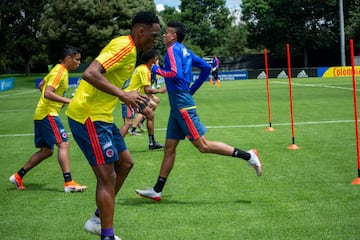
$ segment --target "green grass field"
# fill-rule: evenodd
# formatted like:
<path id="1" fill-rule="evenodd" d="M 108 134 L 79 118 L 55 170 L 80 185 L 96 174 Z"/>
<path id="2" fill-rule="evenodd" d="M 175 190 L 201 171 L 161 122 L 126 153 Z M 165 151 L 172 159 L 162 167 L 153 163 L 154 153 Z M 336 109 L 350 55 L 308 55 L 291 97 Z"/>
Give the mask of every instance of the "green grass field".
<path id="1" fill-rule="evenodd" d="M 357 176 L 357 164 L 352 83 L 351 78 L 333 79 L 310 78 L 306 79 L 293 79 L 293 105 L 295 125 L 295 141 L 300 150 L 288 150 L 292 142 L 288 79 L 270 79 L 272 125 L 275 132 L 264 131 L 268 125 L 267 98 L 265 80 L 223 81 L 220 88 L 205 83 L 195 96 L 201 121 L 209 128 L 206 135 L 209 140 L 218 140 L 243 149 L 257 148 L 263 163 L 263 176 L 257 177 L 254 170 L 241 160 L 222 156 L 201 154 L 187 141 L 183 141 L 178 147 L 176 164 L 164 190 L 162 202 L 156 202 L 140 198 L 135 194 L 134 189 L 152 186 L 157 178 L 162 156 L 162 151 L 149 152 L 147 148 L 148 140 L 146 135 L 126 137 L 127 144 L 135 160 L 135 165 L 116 200 L 115 231 L 124 240 L 153 240 L 158 239 L 181 240 L 228 240 L 232 239 L 255 240 L 264 239 L 268 240 L 341 239 L 347 240 L 360 238 L 360 186 L 351 184 Z M 75 180 L 88 186 L 87 192 L 67 194 L 63 192 L 63 178 L 55 155 L 28 173 L 24 179 L 25 191 L 18 191 L 8 182 L 8 177 L 20 168 L 34 151 L 32 115 L 40 93 L 34 89 L 34 76 L 26 78 L 18 76 L 15 83 L 15 89 L 0 93 L 0 165 L 0 238 L 5 240 L 36 239 L 61 239 L 74 240 L 99 238 L 83 231 L 83 224 L 95 211 L 95 178 L 86 160 L 70 135 L 71 147 L 70 151 L 72 174 Z M 162 100 L 156 114 L 156 139 L 163 143 L 169 108 L 166 95 L 159 95 Z M 120 107 L 115 113 L 117 125 L 122 125 Z M 62 111 L 62 119 L 68 130 L 66 117 Z"/>

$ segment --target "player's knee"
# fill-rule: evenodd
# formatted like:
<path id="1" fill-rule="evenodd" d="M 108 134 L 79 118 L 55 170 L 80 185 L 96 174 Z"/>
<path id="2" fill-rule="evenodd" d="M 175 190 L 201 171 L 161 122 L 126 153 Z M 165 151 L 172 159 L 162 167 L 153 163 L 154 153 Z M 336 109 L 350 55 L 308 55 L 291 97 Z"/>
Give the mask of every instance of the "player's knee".
<path id="1" fill-rule="evenodd" d="M 204 153 L 209 153 L 210 151 L 210 147 L 207 143 L 206 141 L 202 141 L 197 144 L 196 145 L 196 146 L 199 151 L 199 152 Z"/>
<path id="2" fill-rule="evenodd" d="M 44 157 L 47 157 L 45 158 L 52 156 L 54 152 L 54 150 L 49 148 L 45 148 L 45 147 L 40 150 L 40 151 Z"/>

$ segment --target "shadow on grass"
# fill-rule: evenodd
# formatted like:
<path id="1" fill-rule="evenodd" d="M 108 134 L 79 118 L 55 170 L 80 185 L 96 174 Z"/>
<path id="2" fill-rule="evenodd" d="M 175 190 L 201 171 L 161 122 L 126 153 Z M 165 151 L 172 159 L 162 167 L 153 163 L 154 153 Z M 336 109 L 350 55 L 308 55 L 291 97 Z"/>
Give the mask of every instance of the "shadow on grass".
<path id="1" fill-rule="evenodd" d="M 158 202 L 153 200 L 140 197 L 136 197 L 138 198 L 129 198 L 120 200 L 117 200 L 118 203 L 119 201 L 121 205 L 134 206 L 138 206 L 144 204 L 162 204 L 171 205 L 169 204 L 176 205 L 204 205 L 225 204 L 250 204 L 253 203 L 249 200 L 244 200 L 242 199 L 225 201 L 223 200 L 219 201 L 213 200 L 200 200 L 190 201 L 192 200 L 186 201 L 172 200 L 166 199 L 162 199 L 162 200 Z"/>
<path id="2" fill-rule="evenodd" d="M 60 188 L 54 188 L 44 187 L 47 185 L 45 184 L 31 183 L 27 183 L 25 186 L 25 190 L 19 190 L 17 189 L 13 186 L 8 185 L 10 186 L 7 189 L 7 191 L 29 191 L 33 192 L 40 191 L 56 192 L 60 192 L 64 193 L 64 188 L 60 186 L 58 187 Z"/>

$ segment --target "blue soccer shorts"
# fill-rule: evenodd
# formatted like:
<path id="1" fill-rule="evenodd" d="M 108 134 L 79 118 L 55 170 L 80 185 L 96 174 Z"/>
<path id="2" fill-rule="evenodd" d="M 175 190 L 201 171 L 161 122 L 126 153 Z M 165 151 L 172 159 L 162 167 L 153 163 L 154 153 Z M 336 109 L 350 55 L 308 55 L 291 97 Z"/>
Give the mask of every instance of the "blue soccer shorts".
<path id="1" fill-rule="evenodd" d="M 133 118 L 135 117 L 135 113 L 134 109 L 125 104 L 122 104 L 122 115 L 123 119 L 128 118 L 134 119 Z"/>
<path id="2" fill-rule="evenodd" d="M 38 148 L 45 147 L 50 149 L 54 149 L 54 145 L 59 143 L 68 141 L 68 135 L 59 117 L 57 116 L 53 116 L 47 115 L 44 119 L 40 120 L 34 120 L 34 132 L 35 130 L 34 138 L 34 142 L 36 147 Z"/>
<path id="3" fill-rule="evenodd" d="M 191 142 L 198 139 L 205 134 L 206 130 L 205 126 L 201 123 L 199 117 L 196 112 L 195 107 L 190 109 L 181 109 L 178 111 L 171 111 L 167 127 L 167 132 L 166 139 L 178 139 L 176 140 L 184 139 L 186 136 Z"/>
<path id="4" fill-rule="evenodd" d="M 92 122 L 89 117 L 84 124 L 78 122 L 68 117 L 69 124 L 74 138 L 80 148 L 84 154 L 88 161 L 91 166 L 96 166 L 103 165 L 107 163 L 113 163 L 118 160 L 118 154 L 128 149 L 127 148 L 123 138 L 120 133 L 119 128 L 113 123 L 109 123 L 98 121 Z"/>

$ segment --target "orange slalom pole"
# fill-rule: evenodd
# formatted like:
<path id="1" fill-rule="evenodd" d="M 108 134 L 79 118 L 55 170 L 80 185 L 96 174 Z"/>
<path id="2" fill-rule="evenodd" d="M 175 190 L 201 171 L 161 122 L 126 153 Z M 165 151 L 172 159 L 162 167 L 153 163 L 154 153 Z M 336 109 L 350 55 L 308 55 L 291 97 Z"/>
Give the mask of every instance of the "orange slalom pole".
<path id="1" fill-rule="evenodd" d="M 356 147 L 357 153 L 358 173 L 358 177 L 354 180 L 353 180 L 352 184 L 360 184 L 360 159 L 359 142 L 359 138 L 358 119 L 357 102 L 356 83 L 354 61 L 354 52 L 353 41 L 354 40 L 350 39 L 350 53 L 351 57 L 352 73 L 353 96 L 354 106 L 355 129 L 356 137 Z"/>
<path id="2" fill-rule="evenodd" d="M 290 113 L 291 117 L 292 135 L 292 143 L 288 148 L 288 149 L 293 150 L 299 149 L 299 148 L 295 143 L 295 138 L 294 119 L 293 109 L 292 92 L 292 87 L 291 74 L 291 70 L 290 51 L 290 47 L 288 43 L 286 45 L 286 51 L 288 67 L 288 79 L 289 83 L 290 101 Z"/>
<path id="3" fill-rule="evenodd" d="M 267 97 L 268 109 L 268 113 L 269 127 L 266 128 L 266 131 L 273 131 L 275 130 L 272 126 L 271 107 L 270 93 L 269 84 L 268 63 L 268 59 L 267 52 L 266 48 L 264 48 L 264 61 L 265 65 L 266 83 Z"/>

